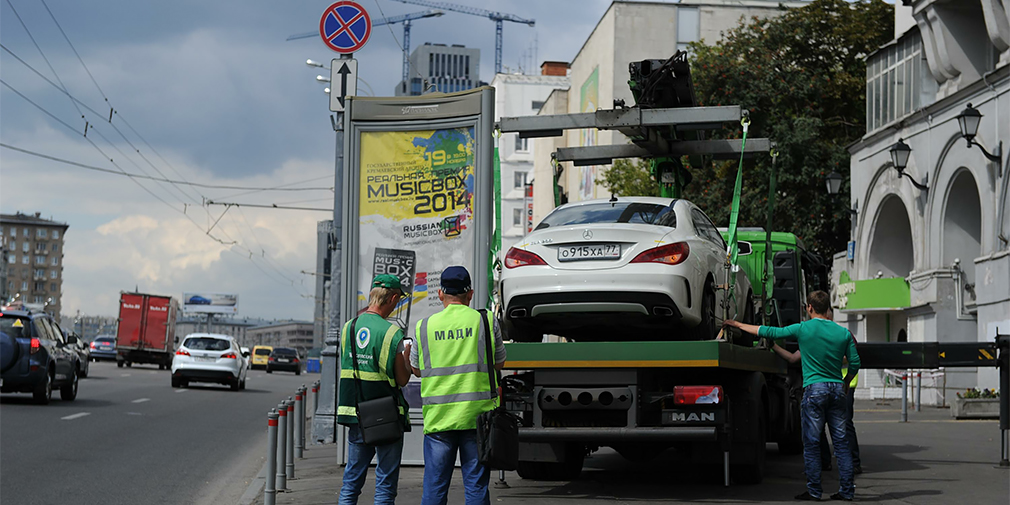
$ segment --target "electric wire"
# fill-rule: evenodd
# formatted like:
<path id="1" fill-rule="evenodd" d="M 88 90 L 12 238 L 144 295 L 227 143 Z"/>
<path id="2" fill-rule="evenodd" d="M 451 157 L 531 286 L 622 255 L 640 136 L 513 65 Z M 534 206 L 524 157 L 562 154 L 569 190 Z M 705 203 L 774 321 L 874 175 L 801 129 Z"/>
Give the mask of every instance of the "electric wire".
<path id="1" fill-rule="evenodd" d="M 394 41 L 399 48 L 401 52 L 401 54 L 406 52 L 406 50 L 402 45 L 396 35 L 393 31 L 391 25 L 387 23 L 386 25 Z M 409 55 L 408 56 L 408 67 L 415 72 L 417 76 L 423 80 L 425 76 L 422 75 L 420 71 L 416 68 L 410 60 Z M 374 0 L 379 10 L 381 16 L 384 18 L 386 17 L 380 4 L 378 0 Z"/>
<path id="2" fill-rule="evenodd" d="M 158 178 L 152 176 L 118 171 L 78 162 L 41 153 L 16 146 L 0 142 L 0 147 L 16 151 L 33 156 L 89 170 L 141 179 L 160 181 L 211 189 L 250 190 L 257 192 L 268 191 L 333 191 L 333 187 L 316 187 L 298 188 L 276 187 L 254 187 L 208 184 Z M 54 117 L 58 121 L 63 122 Z M 65 126 L 70 126 L 64 123 Z"/>

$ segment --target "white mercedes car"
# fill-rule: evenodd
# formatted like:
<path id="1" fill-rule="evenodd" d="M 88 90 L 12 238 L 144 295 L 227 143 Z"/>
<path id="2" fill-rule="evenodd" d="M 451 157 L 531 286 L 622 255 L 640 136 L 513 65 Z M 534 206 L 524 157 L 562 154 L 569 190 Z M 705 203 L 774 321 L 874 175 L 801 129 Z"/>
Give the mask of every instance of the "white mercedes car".
<path id="1" fill-rule="evenodd" d="M 173 388 L 187 387 L 190 382 L 205 382 L 229 385 L 234 392 L 245 388 L 248 367 L 246 363 L 249 353 L 243 351 L 233 337 L 227 335 L 204 333 L 195 333 L 186 336 L 181 345 L 176 351 L 171 368 L 171 384 Z"/>
<path id="2" fill-rule="evenodd" d="M 574 341 L 653 340 L 705 340 L 715 338 L 724 316 L 749 322 L 755 317 L 751 284 L 742 268 L 733 274 L 726 267 L 726 244 L 717 228 L 699 208 L 687 200 L 649 197 L 624 197 L 577 202 L 558 207 L 518 244 L 507 252 L 501 277 L 501 288 L 508 338 L 521 342 L 540 341 L 545 333 L 562 336 Z M 736 277 L 731 298 L 725 290 L 728 274 Z M 749 254 L 749 244 L 742 244 L 741 251 Z"/>

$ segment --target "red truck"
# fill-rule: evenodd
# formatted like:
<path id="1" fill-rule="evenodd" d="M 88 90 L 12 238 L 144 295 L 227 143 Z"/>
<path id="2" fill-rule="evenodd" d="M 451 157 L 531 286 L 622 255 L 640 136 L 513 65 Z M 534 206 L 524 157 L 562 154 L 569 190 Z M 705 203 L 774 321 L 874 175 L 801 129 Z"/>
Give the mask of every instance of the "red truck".
<path id="1" fill-rule="evenodd" d="M 137 293 L 121 292 L 119 321 L 117 333 L 116 352 L 117 366 L 130 366 L 134 363 L 146 363 L 157 364 L 160 369 L 170 369 L 174 351 L 176 313 L 178 312 L 178 302 L 171 297 Z"/>

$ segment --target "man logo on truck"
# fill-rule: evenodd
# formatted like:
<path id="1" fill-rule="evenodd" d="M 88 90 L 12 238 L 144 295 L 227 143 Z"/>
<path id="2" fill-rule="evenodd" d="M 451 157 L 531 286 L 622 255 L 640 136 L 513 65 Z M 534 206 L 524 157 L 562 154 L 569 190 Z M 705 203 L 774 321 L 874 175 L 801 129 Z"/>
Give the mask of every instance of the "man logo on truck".
<path id="1" fill-rule="evenodd" d="M 672 412 L 672 421 L 677 422 L 715 422 L 715 413 L 710 412 L 694 413 Z"/>

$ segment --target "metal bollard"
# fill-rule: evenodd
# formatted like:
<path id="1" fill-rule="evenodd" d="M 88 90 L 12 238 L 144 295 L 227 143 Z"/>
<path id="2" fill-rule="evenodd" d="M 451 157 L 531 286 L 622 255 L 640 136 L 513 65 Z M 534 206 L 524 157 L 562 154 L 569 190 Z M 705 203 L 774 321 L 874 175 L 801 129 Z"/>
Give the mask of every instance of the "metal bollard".
<path id="1" fill-rule="evenodd" d="M 308 392 L 308 388 L 303 384 L 300 389 L 302 399 L 299 416 L 301 429 L 300 432 L 300 445 L 301 451 L 298 456 L 301 458 L 304 451 L 307 450 L 306 441 L 307 408 Z"/>
<path id="2" fill-rule="evenodd" d="M 296 421 L 294 430 L 295 446 L 294 454 L 296 458 L 303 458 L 303 447 L 304 441 L 303 437 L 304 429 L 304 413 L 303 409 L 304 405 L 303 393 L 304 393 L 303 387 L 296 390 L 295 401 L 295 417 Z"/>
<path id="3" fill-rule="evenodd" d="M 286 483 L 285 462 L 286 447 L 287 410 L 285 402 L 281 402 L 277 408 L 279 413 L 277 437 L 276 472 L 275 476 L 276 480 L 276 488 L 278 492 L 287 491 Z"/>
<path id="4" fill-rule="evenodd" d="M 319 398 L 318 397 L 320 383 L 321 382 L 317 380 L 313 385 L 312 390 L 313 396 L 313 400 L 312 417 L 314 417 L 316 412 L 318 409 Z"/>
<path id="5" fill-rule="evenodd" d="M 915 408 L 917 412 L 921 412 L 921 400 L 922 378 L 922 374 L 921 370 L 916 372 L 916 389 Z"/>
<path id="6" fill-rule="evenodd" d="M 294 465 L 294 426 L 296 421 L 294 414 L 294 401 L 291 396 L 285 402 L 287 410 L 288 423 L 286 436 L 287 438 L 286 442 L 285 471 L 287 480 L 295 478 Z"/>
<path id="7" fill-rule="evenodd" d="M 901 416 L 901 422 L 907 422 L 908 414 L 908 379 L 909 375 L 907 370 L 902 372 L 902 393 Z"/>
<path id="8" fill-rule="evenodd" d="M 264 505 L 275 505 L 276 501 L 276 489 L 275 484 L 277 439 L 278 425 L 278 419 L 279 415 L 276 409 L 272 409 L 268 414 L 268 450 L 264 494 Z"/>

